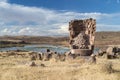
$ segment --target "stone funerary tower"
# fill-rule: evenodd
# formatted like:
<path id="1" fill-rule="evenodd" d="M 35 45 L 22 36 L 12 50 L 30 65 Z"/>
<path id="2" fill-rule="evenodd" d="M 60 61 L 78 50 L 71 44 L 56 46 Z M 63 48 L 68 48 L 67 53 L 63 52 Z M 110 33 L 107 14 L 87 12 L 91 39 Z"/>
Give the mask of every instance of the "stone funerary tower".
<path id="1" fill-rule="evenodd" d="M 90 19 L 80 20 L 73 20 L 70 22 L 69 23 L 70 38 L 70 43 L 71 53 L 74 54 L 78 54 L 82 56 L 89 56 L 93 53 L 94 47 L 95 32 L 96 30 L 96 20 L 91 18 Z"/>

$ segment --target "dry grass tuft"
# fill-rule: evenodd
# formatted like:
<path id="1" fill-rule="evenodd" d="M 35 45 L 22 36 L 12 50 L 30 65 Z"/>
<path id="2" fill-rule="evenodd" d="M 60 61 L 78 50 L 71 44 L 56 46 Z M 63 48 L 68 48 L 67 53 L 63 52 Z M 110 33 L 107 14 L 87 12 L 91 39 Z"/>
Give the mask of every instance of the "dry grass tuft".
<path id="1" fill-rule="evenodd" d="M 101 64 L 101 71 L 107 73 L 113 73 L 114 72 L 113 67 L 113 66 L 112 62 L 104 62 L 106 63 Z"/>

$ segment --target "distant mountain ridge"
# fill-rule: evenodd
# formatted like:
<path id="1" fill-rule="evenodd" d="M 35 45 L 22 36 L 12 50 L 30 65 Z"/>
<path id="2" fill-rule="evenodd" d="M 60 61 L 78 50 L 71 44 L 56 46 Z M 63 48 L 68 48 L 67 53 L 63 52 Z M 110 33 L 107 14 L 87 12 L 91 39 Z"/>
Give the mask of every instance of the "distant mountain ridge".
<path id="1" fill-rule="evenodd" d="M 12 41 L 23 41 L 27 43 L 36 44 L 58 44 L 67 45 L 68 47 L 69 41 L 69 36 L 29 36 L 23 35 L 25 36 L 0 36 L 0 42 L 1 40 L 4 41 L 10 40 L 9 41 L 11 40 Z M 115 45 L 120 44 L 120 31 L 116 32 L 96 32 L 95 40 L 95 44 L 98 45 Z"/>

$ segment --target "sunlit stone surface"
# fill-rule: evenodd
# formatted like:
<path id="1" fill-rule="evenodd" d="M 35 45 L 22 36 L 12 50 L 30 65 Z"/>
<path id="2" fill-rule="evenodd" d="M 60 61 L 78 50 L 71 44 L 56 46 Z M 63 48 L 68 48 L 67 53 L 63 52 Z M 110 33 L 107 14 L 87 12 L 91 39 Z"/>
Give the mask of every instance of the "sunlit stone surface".
<path id="1" fill-rule="evenodd" d="M 94 49 L 94 41 L 95 37 L 96 25 L 96 20 L 91 18 L 90 19 L 80 20 L 73 20 L 70 22 L 69 23 L 70 38 L 70 43 L 71 53 L 74 54 L 80 54 L 82 56 L 88 56 L 92 54 Z"/>

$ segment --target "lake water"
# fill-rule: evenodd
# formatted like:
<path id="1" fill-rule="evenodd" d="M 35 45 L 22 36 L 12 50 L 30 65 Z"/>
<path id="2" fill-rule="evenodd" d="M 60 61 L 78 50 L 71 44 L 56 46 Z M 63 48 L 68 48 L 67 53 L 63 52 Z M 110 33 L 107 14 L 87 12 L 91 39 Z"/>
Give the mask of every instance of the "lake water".
<path id="1" fill-rule="evenodd" d="M 61 53 L 62 53 L 66 52 L 70 50 L 68 47 L 59 46 L 47 45 L 27 45 L 23 47 L 12 47 L 4 48 L 0 48 L 0 51 L 4 51 L 15 50 L 25 50 L 30 51 L 41 52 L 45 52 L 47 48 L 48 49 Z M 99 50 L 97 48 L 96 49 L 95 47 L 94 53 Z"/>
<path id="2" fill-rule="evenodd" d="M 20 50 L 35 51 L 36 52 L 45 52 L 47 48 L 48 49 L 61 53 L 63 53 L 69 51 L 69 48 L 60 46 L 46 45 L 25 45 L 27 46 L 19 47 L 12 47 L 4 48 L 0 48 L 0 51 L 4 51 L 15 50 L 19 49 Z"/>

